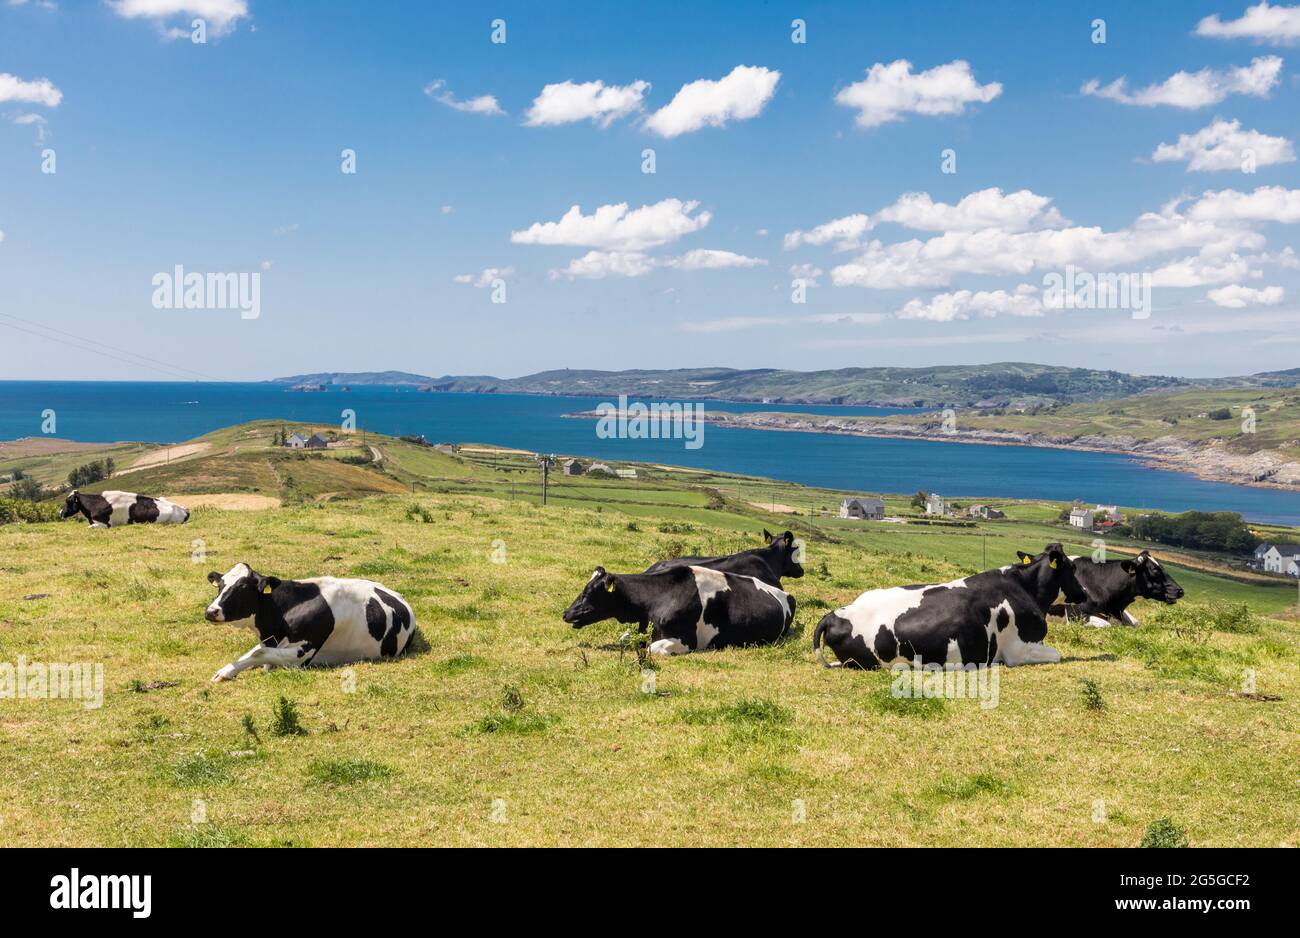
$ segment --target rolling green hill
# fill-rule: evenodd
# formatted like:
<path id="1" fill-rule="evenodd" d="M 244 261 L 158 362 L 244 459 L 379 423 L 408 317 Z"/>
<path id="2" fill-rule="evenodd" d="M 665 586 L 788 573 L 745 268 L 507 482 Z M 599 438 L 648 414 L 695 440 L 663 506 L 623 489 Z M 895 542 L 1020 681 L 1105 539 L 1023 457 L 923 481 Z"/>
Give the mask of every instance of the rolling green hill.
<path id="1" fill-rule="evenodd" d="M 1009 520 L 951 527 L 838 520 L 838 493 L 734 475 L 640 466 L 637 480 L 556 477 L 542 508 L 538 472 L 528 454 L 468 445 L 453 454 L 368 434 L 379 460 L 353 465 L 362 445 L 299 456 L 268 447 L 279 422 L 265 421 L 211 433 L 202 452 L 126 475 L 134 487 L 190 499 L 264 495 L 258 510 L 228 510 L 201 502 L 188 525 L 90 529 L 78 521 L 0 525 L 0 662 L 89 662 L 104 666 L 103 706 L 88 710 L 80 699 L 0 699 L 0 728 L 9 767 L 0 798 L 7 843 L 23 845 L 348 845 L 363 844 L 1136 845 L 1154 820 L 1169 816 L 1198 846 L 1295 844 L 1294 761 L 1300 713 L 1300 627 L 1288 612 L 1295 587 L 1230 568 L 1219 557 L 1160 554 L 1189 593 L 1177 608 L 1139 603 L 1140 629 L 1096 629 L 1054 621 L 1047 641 L 1064 653 L 1061 665 L 1002 670 L 993 707 L 971 699 L 904 699 L 890 694 L 891 675 L 818 668 L 807 644 L 817 619 L 869 587 L 951 579 L 1060 539 L 1074 552 L 1090 549 L 1054 523 L 1057 504 L 1001 501 Z M 804 540 L 806 576 L 786 583 L 798 601 L 795 634 L 784 644 L 659 660 L 651 684 L 611 621 L 575 631 L 559 619 L 596 564 L 631 572 L 671 554 L 728 552 L 757 544 L 761 528 L 792 529 Z M 213 591 L 204 576 L 243 561 L 277 577 L 366 576 L 401 592 L 414 606 L 420 632 L 404 658 L 340 669 L 246 673 L 229 685 L 207 680 L 254 643 L 247 628 L 202 620 Z M 888 496 L 888 514 L 917 521 L 905 498 Z M 1228 614 L 1226 603 L 1246 603 L 1256 615 Z"/>

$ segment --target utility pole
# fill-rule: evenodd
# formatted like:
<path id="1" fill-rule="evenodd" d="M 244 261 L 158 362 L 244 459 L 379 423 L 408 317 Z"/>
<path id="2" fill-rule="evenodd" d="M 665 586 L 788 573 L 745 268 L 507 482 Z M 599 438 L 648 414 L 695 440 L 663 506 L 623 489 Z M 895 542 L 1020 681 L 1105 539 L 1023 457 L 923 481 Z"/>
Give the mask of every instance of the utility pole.
<path id="1" fill-rule="evenodd" d="M 547 504 L 547 493 L 549 470 L 554 464 L 555 458 L 553 454 L 549 456 L 539 455 L 537 461 L 542 471 L 542 504 L 544 508 Z"/>

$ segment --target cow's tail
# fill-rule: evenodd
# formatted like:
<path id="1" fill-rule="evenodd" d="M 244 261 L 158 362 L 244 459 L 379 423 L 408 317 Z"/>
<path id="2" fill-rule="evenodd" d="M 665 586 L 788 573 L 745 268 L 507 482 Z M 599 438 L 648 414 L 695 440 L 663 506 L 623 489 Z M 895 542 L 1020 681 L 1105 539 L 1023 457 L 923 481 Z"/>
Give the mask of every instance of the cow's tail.
<path id="1" fill-rule="evenodd" d="M 824 631 L 829 627 L 833 616 L 829 614 L 823 617 L 816 627 L 812 637 L 812 646 L 817 656 L 824 668 L 842 667 L 842 662 L 837 660 L 833 662 L 828 662 L 824 656 L 822 648 L 822 639 Z"/>

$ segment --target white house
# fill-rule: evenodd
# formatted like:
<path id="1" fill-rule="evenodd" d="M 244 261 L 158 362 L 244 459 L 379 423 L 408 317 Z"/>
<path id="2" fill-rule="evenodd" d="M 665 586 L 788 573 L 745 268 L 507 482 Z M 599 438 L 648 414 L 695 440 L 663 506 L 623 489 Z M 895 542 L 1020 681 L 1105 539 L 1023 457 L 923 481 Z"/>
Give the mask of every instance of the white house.
<path id="1" fill-rule="evenodd" d="M 931 493 L 927 498 L 925 514 L 943 516 L 948 513 L 948 505 L 946 501 L 941 495 Z"/>
<path id="2" fill-rule="evenodd" d="M 1076 507 L 1070 512 L 1069 519 L 1069 525 L 1085 530 L 1092 530 L 1095 522 L 1095 516 L 1093 511 L 1080 507 Z"/>
<path id="3" fill-rule="evenodd" d="M 300 433 L 295 433 L 285 440 L 284 446 L 296 449 L 301 449 L 306 447 L 308 439 Z"/>
<path id="4" fill-rule="evenodd" d="M 1117 505 L 1102 505 L 1098 504 L 1094 510 L 1095 515 L 1105 514 L 1109 520 L 1118 523 L 1123 522 L 1123 514 Z"/>
<path id="5" fill-rule="evenodd" d="M 586 470 L 590 473 L 596 473 L 601 472 L 613 475 L 614 473 L 607 464 L 601 463 L 594 463 Z"/>
<path id="6" fill-rule="evenodd" d="M 615 470 L 615 475 L 621 478 L 628 478 L 633 479 L 637 478 L 637 470 L 633 468 L 623 468 Z"/>
<path id="7" fill-rule="evenodd" d="M 1266 572 L 1281 573 L 1287 573 L 1293 576 L 1297 575 L 1294 570 L 1300 567 L 1300 544 L 1275 544 L 1269 546 L 1262 556 L 1263 568 Z"/>
<path id="8" fill-rule="evenodd" d="M 885 516 L 885 509 L 883 499 L 876 497 L 851 497 L 842 500 L 839 513 L 840 518 L 864 520 L 883 520 Z"/>

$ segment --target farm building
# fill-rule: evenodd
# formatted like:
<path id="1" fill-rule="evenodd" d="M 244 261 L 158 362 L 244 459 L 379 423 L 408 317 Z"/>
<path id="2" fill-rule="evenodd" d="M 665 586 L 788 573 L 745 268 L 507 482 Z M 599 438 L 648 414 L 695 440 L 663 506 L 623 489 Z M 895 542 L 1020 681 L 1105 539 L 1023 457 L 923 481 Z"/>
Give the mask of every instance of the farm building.
<path id="1" fill-rule="evenodd" d="M 882 520 L 886 514 L 883 499 L 875 497 L 851 497 L 843 499 L 840 508 L 839 517 L 848 519 L 869 520 Z"/>
<path id="2" fill-rule="evenodd" d="M 928 495 L 926 503 L 925 514 L 930 515 L 944 516 L 948 514 L 949 509 L 948 504 L 942 496 L 933 493 Z"/>
<path id="3" fill-rule="evenodd" d="M 576 459 L 567 459 L 562 463 L 563 474 L 569 476 L 577 476 L 583 474 L 584 468 L 582 464 Z"/>
<path id="4" fill-rule="evenodd" d="M 1119 507 L 1115 505 L 1099 505 L 1094 508 L 1094 515 L 1100 515 L 1104 514 L 1108 520 L 1116 523 L 1120 523 L 1124 520 L 1123 515 Z"/>
<path id="5" fill-rule="evenodd" d="M 968 515 L 973 518 L 979 518 L 987 520 L 993 520 L 1002 519 L 1006 517 L 1004 512 L 987 505 L 972 505 L 968 510 Z"/>
<path id="6" fill-rule="evenodd" d="M 308 441 L 307 438 L 300 433 L 295 433 L 286 439 L 283 445 L 288 448 L 299 449 L 305 448 Z"/>
<path id="7" fill-rule="evenodd" d="M 1262 556 L 1263 568 L 1266 572 L 1281 573 L 1297 576 L 1300 569 L 1300 544 L 1270 544 Z"/>
<path id="8" fill-rule="evenodd" d="M 588 473 L 596 473 L 598 472 L 613 475 L 613 470 L 608 465 L 601 463 L 593 463 L 587 470 Z"/>
<path id="9" fill-rule="evenodd" d="M 1076 507 L 1070 512 L 1069 519 L 1069 524 L 1074 527 L 1089 531 L 1093 529 L 1095 521 L 1095 515 L 1093 511 L 1080 507 Z"/>
<path id="10" fill-rule="evenodd" d="M 618 477 L 623 478 L 633 479 L 637 478 L 637 470 L 633 468 L 624 468 L 615 470 L 615 473 Z"/>
<path id="11" fill-rule="evenodd" d="M 319 433 L 314 433 L 304 444 L 305 448 L 310 449 L 325 449 L 329 446 L 329 441 Z"/>

